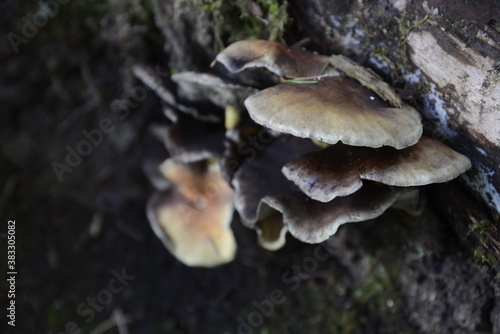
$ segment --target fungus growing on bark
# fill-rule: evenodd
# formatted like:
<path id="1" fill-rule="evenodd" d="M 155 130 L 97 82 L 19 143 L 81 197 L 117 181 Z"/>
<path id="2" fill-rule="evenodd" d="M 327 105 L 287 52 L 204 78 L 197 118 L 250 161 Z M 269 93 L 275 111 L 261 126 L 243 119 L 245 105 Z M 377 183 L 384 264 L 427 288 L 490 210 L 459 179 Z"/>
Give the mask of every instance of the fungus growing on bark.
<path id="1" fill-rule="evenodd" d="M 219 118 L 224 118 L 227 129 L 236 126 L 239 122 L 239 115 L 241 106 L 243 106 L 243 101 L 249 96 L 254 94 L 259 91 L 255 88 L 239 85 L 210 74 L 191 72 L 182 72 L 172 75 L 172 79 L 178 86 L 178 90 L 177 94 L 184 100 L 198 104 L 207 101 L 225 110 L 225 115 L 214 115 L 210 120 L 215 120 Z M 200 114 L 205 114 L 199 112 L 193 115 L 205 121 L 207 116 L 200 117 Z"/>
<path id="2" fill-rule="evenodd" d="M 189 103 L 179 113 L 167 108 L 166 116 L 175 124 L 162 133 L 172 158 L 163 165 L 163 174 L 175 184 L 167 191 L 153 197 L 148 206 L 148 216 L 156 233 L 177 258 L 191 265 L 212 266 L 229 261 L 234 255 L 235 243 L 228 227 L 234 205 L 244 225 L 256 231 L 260 246 L 273 251 L 283 246 L 287 232 L 303 242 L 318 243 L 328 239 L 343 224 L 376 218 L 392 205 L 417 215 L 422 209 L 424 201 L 417 188 L 412 187 L 451 180 L 470 167 L 470 159 L 429 138 L 422 138 L 422 122 L 418 112 L 402 102 L 395 92 L 374 73 L 341 56 L 320 56 L 295 47 L 288 48 L 280 43 L 258 40 L 236 42 L 216 56 L 213 64 L 220 63 L 233 73 L 260 67 L 268 75 L 281 77 L 282 83 L 259 91 L 211 75 L 189 72 L 172 75 L 178 86 L 177 96 L 169 100 Z M 199 167 L 204 163 L 181 165 L 178 162 L 194 162 L 212 157 L 220 157 L 221 172 Z M 200 190 L 209 178 L 225 185 L 211 197 Z M 219 114 L 200 111 L 206 105 L 215 106 Z M 195 208 L 187 214 L 179 214 L 179 207 Z M 205 124 L 213 121 L 212 116 L 219 116 L 218 124 Z M 340 76 L 334 67 L 340 70 L 351 79 Z M 223 179 L 230 183 L 234 191 L 234 198 L 229 187 Z M 187 217 L 189 224 L 176 223 Z M 249 112 L 242 115 L 243 103 Z"/>
<path id="3" fill-rule="evenodd" d="M 290 136 L 283 135 L 275 140 L 261 151 L 254 158 L 244 162 L 235 174 L 232 180 L 232 185 L 235 191 L 235 207 L 242 219 L 242 223 L 250 228 L 254 228 L 258 220 L 257 211 L 261 199 L 267 196 L 290 192 L 298 189 L 293 183 L 287 180 L 281 172 L 281 168 L 288 162 L 306 153 L 313 152 L 320 149 L 310 141 Z"/>
<path id="4" fill-rule="evenodd" d="M 353 222 L 360 222 L 375 218 L 383 214 L 405 191 L 404 189 L 369 183 L 356 192 L 348 196 L 338 197 L 328 203 L 324 203 L 310 199 L 304 194 L 299 191 L 290 192 L 263 198 L 257 215 L 269 210 L 266 206 L 280 212 L 283 216 L 283 223 L 292 236 L 303 242 L 310 243 L 321 243 L 333 235 L 342 224 Z"/>
<path id="5" fill-rule="evenodd" d="M 294 184 L 286 179 L 280 170 L 285 163 L 305 153 L 320 149 L 310 141 L 290 136 L 281 136 L 265 147 L 254 158 L 244 162 L 236 172 L 232 180 L 232 185 L 235 192 L 235 207 L 239 214 L 242 222 L 245 226 L 257 230 L 260 244 L 267 249 L 276 249 L 284 244 L 284 237 L 287 229 L 282 223 L 281 217 L 272 217 L 277 214 L 275 210 L 265 211 L 259 209 L 259 205 L 264 197 L 298 190 Z"/>
<path id="6" fill-rule="evenodd" d="M 416 144 L 422 133 L 422 125 L 419 113 L 408 105 L 404 105 L 401 109 L 389 107 L 371 92 L 349 78 L 338 77 L 325 77 L 315 83 L 306 84 L 286 82 L 264 90 L 245 99 L 245 105 L 252 119 L 258 123 L 277 131 L 291 134 L 298 137 L 309 138 L 330 144 L 334 144 L 340 141 L 346 145 L 374 147 L 389 146 L 399 149 Z"/>
<path id="7" fill-rule="evenodd" d="M 319 75 L 319 74 L 338 75 L 337 71 L 331 67 L 326 68 L 329 63 L 329 57 L 312 53 L 301 49 L 300 47 L 288 47 L 280 43 L 266 40 L 247 40 L 233 43 L 217 55 L 215 60 L 212 63 L 212 67 L 218 62 L 225 66 L 232 73 L 237 73 L 247 69 L 260 68 L 265 68 L 271 72 L 281 77 L 286 76 L 301 77 Z M 326 69 L 326 73 L 322 73 Z"/>
<path id="8" fill-rule="evenodd" d="M 223 143 L 225 135 L 223 126 L 218 124 L 202 122 L 185 115 L 179 115 L 179 119 L 177 123 L 165 127 L 164 138 L 164 142 L 167 149 L 170 154 L 175 160 L 186 163 L 193 162 L 215 157 L 220 157 L 224 149 Z M 202 136 L 203 140 L 199 140 Z"/>
<path id="9" fill-rule="evenodd" d="M 149 128 L 149 132 L 158 140 L 163 143 L 172 158 L 178 162 L 189 163 L 212 158 L 218 158 L 222 156 L 224 149 L 225 130 L 223 125 L 219 123 L 215 123 L 203 122 L 183 113 L 180 113 L 169 107 L 164 107 L 164 112 L 170 120 L 174 120 L 174 124 L 152 124 Z M 200 140 L 201 136 L 205 140 Z"/>
<path id="10" fill-rule="evenodd" d="M 160 167 L 163 175 L 173 183 L 173 187 L 166 191 L 153 195 L 147 203 L 147 215 L 153 230 L 169 251 L 179 260 L 189 266 L 211 267 L 227 263 L 233 260 L 236 250 L 236 243 L 230 225 L 233 213 L 233 192 L 220 175 L 214 163 L 208 166 L 204 163 L 188 164 L 180 164 L 169 158 Z"/>
<path id="11" fill-rule="evenodd" d="M 369 180 L 400 187 L 421 186 L 433 183 L 439 183 L 451 180 L 471 167 L 471 162 L 467 157 L 430 138 L 422 137 L 417 144 L 400 150 L 389 147 L 374 149 L 363 147 L 355 147 L 339 144 L 332 146 L 320 151 L 304 155 L 286 164 L 283 169 L 283 173 L 311 198 L 323 202 L 328 202 L 338 196 L 346 196 L 358 190 L 363 184 L 363 180 Z"/>
<path id="12" fill-rule="evenodd" d="M 171 75 L 171 79 L 178 85 L 178 95 L 185 100 L 196 102 L 208 101 L 224 109 L 228 105 L 242 105 L 244 100 L 249 96 L 255 94 L 258 90 L 254 88 L 236 84 L 211 74 L 192 72 L 182 72 Z"/>

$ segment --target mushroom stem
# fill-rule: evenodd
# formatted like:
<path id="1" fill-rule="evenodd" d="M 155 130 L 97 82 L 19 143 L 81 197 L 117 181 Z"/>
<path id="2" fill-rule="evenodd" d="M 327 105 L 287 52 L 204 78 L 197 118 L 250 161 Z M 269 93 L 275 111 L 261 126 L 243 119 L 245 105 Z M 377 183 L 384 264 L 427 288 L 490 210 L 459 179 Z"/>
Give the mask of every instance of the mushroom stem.
<path id="1" fill-rule="evenodd" d="M 229 130 L 234 128 L 239 125 L 239 124 L 241 120 L 241 113 L 240 109 L 236 106 L 232 105 L 228 105 L 225 109 L 225 126 L 226 130 Z"/>

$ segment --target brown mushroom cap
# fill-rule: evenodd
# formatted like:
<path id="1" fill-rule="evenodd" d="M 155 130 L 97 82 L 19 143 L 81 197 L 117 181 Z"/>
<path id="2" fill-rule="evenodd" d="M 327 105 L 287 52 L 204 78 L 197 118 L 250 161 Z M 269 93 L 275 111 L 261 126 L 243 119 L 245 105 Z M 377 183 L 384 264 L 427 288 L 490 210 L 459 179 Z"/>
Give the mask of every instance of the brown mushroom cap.
<path id="1" fill-rule="evenodd" d="M 248 157 L 237 170 L 232 179 L 232 184 L 235 190 L 235 207 L 239 214 L 244 225 L 257 231 L 259 243 L 263 248 L 270 250 L 276 250 L 285 245 L 287 228 L 283 223 L 282 215 L 274 209 L 268 206 L 258 209 L 264 197 L 299 190 L 293 183 L 287 180 L 281 172 L 281 169 L 285 163 L 304 153 L 319 150 L 311 141 L 291 136 L 284 135 L 275 139 L 270 144 L 259 146 L 263 149 Z"/>
<path id="2" fill-rule="evenodd" d="M 281 171 L 285 163 L 303 154 L 318 150 L 319 148 L 310 141 L 290 136 L 283 135 L 266 146 L 260 152 L 254 151 L 259 155 L 249 156 L 248 160 L 244 161 L 235 174 L 232 180 L 232 185 L 235 191 L 235 207 L 242 219 L 242 223 L 251 228 L 255 228 L 255 224 L 260 220 L 267 217 L 269 215 L 257 215 L 257 209 L 263 197 L 299 190 L 296 186 L 285 178 Z"/>
<path id="3" fill-rule="evenodd" d="M 164 162 L 161 167 L 162 173 L 176 185 L 169 190 L 152 196 L 147 205 L 147 213 L 152 229 L 165 246 L 175 257 L 188 266 L 195 266 L 212 267 L 229 262 L 234 258 L 236 250 L 236 243 L 232 232 L 229 226 L 233 216 L 232 191 L 216 170 L 210 169 L 206 170 L 202 164 L 188 165 L 180 164 L 170 159 Z"/>
<path id="4" fill-rule="evenodd" d="M 415 144 L 422 134 L 421 117 L 417 111 L 406 105 L 401 108 L 390 108 L 371 92 L 351 79 L 340 77 L 326 77 L 313 84 L 296 83 L 286 82 L 264 90 L 247 98 L 245 104 L 252 119 L 258 123 L 277 131 L 291 134 L 295 136 L 309 138 L 332 144 L 340 141 L 348 145 L 373 147 L 390 146 L 400 149 Z"/>
<path id="5" fill-rule="evenodd" d="M 163 108 L 164 114 L 175 124 L 153 124 L 149 126 L 148 130 L 158 140 L 163 143 L 172 158 L 178 162 L 189 163 L 222 156 L 224 149 L 225 129 L 223 124 L 217 123 L 207 123 L 168 107 Z"/>
<path id="6" fill-rule="evenodd" d="M 467 157 L 430 138 L 422 137 L 417 144 L 400 150 L 389 147 L 374 149 L 363 147 L 354 147 L 338 144 L 317 152 L 307 154 L 287 163 L 282 170 L 286 177 L 293 182 L 310 197 L 321 202 L 328 202 L 338 196 L 346 196 L 361 188 L 364 179 L 380 182 L 389 185 L 403 187 L 418 186 L 449 181 L 465 171 L 471 167 L 471 162 Z"/>
<path id="7" fill-rule="evenodd" d="M 207 123 L 196 120 L 186 115 L 180 115 L 177 123 L 167 126 L 164 133 L 164 142 L 167 149 L 171 156 L 176 160 L 181 162 L 188 163 L 221 156 L 224 150 L 225 127 L 221 124 Z"/>
<path id="8" fill-rule="evenodd" d="M 305 51 L 298 47 L 288 47 L 280 43 L 266 40 L 248 40 L 233 43 L 217 55 L 213 63 L 219 62 L 225 66 L 230 72 L 235 73 L 240 72 L 246 69 L 263 67 L 279 76 L 287 76 L 302 77 L 320 75 L 325 65 L 329 63 L 329 57 L 315 54 Z M 329 75 L 338 75 L 337 71 L 329 67 L 325 73 Z"/>
<path id="9" fill-rule="evenodd" d="M 271 207 L 283 214 L 283 222 L 292 236 L 301 241 L 308 243 L 320 243 L 326 240 L 336 232 L 340 225 L 351 222 L 359 222 L 375 218 L 379 216 L 394 203 L 405 190 L 398 188 L 369 183 L 355 193 L 344 197 L 338 197 L 328 203 L 324 203 L 312 200 L 302 193 L 298 191 L 264 198 L 259 207 L 259 213 L 264 210 L 270 210 L 265 207 Z"/>

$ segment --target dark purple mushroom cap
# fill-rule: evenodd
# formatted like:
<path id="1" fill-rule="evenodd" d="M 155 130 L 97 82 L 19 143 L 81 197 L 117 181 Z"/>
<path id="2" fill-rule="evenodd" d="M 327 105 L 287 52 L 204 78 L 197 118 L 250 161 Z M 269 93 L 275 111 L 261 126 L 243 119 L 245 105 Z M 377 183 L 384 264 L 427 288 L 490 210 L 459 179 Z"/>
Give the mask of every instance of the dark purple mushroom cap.
<path id="1" fill-rule="evenodd" d="M 269 211 L 271 208 L 282 213 L 284 225 L 293 237 L 303 242 L 310 243 L 321 243 L 336 233 L 339 227 L 343 224 L 353 222 L 359 222 L 375 218 L 383 214 L 400 196 L 405 190 L 404 189 L 369 183 L 353 194 L 345 197 L 338 197 L 327 203 L 315 201 L 299 191 L 291 192 L 278 195 L 265 197 L 259 207 L 259 213 Z"/>

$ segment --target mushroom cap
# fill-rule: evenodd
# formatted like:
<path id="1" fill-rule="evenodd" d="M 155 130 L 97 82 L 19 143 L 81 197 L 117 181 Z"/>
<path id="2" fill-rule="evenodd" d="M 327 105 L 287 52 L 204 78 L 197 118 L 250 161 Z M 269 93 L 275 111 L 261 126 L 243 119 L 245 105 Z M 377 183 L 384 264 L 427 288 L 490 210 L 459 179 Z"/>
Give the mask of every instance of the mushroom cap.
<path id="1" fill-rule="evenodd" d="M 209 101 L 219 107 L 224 108 L 229 105 L 234 106 L 242 105 L 244 100 L 249 96 L 254 94 L 259 91 L 254 88 L 235 84 L 216 76 L 210 74 L 193 72 L 181 72 L 171 76 L 172 80 L 178 84 L 178 95 L 187 100 L 192 102 Z"/>
<path id="2" fill-rule="evenodd" d="M 221 124 L 208 123 L 199 121 L 186 115 L 180 115 L 177 123 L 167 126 L 164 132 L 164 142 L 167 149 L 171 156 L 176 160 L 181 162 L 188 163 L 221 156 L 224 150 L 225 127 Z"/>
<path id="3" fill-rule="evenodd" d="M 302 77 L 320 75 L 325 65 L 329 63 L 329 57 L 315 54 L 305 51 L 298 47 L 289 47 L 277 42 L 265 40 L 247 40 L 236 42 L 230 45 L 216 56 L 214 63 L 219 62 L 227 68 L 230 72 L 235 73 L 240 72 L 246 69 L 257 68 L 265 68 L 279 76 L 287 76 Z M 329 67 L 325 73 L 332 75 L 338 75 L 337 71 Z"/>
<path id="4" fill-rule="evenodd" d="M 348 145 L 373 147 L 390 146 L 400 149 L 415 144 L 422 134 L 421 115 L 407 104 L 400 108 L 390 108 L 373 93 L 351 79 L 340 77 L 326 77 L 313 84 L 285 82 L 262 91 L 249 97 L 245 101 L 245 105 L 252 119 L 258 123 L 277 131 L 291 134 L 295 136 L 309 138 L 332 144 L 340 141 Z"/>
<path id="5" fill-rule="evenodd" d="M 389 147 L 374 149 L 363 147 L 354 147 L 338 144 L 317 152 L 307 154 L 287 163 L 282 170 L 285 176 L 294 183 L 304 192 L 313 199 L 322 202 L 328 202 L 338 196 L 346 196 L 358 190 L 362 185 L 364 180 L 369 180 L 400 187 L 420 186 L 435 183 L 446 182 L 456 177 L 471 167 L 471 162 L 467 157 L 430 138 L 422 137 L 417 144 L 400 150 Z"/>
<path id="6" fill-rule="evenodd" d="M 244 161 L 236 172 L 232 180 L 232 185 L 235 192 L 235 207 L 240 215 L 243 224 L 251 228 L 256 228 L 256 223 L 261 220 L 273 214 L 274 211 L 264 214 L 257 215 L 258 205 L 264 197 L 288 192 L 297 191 L 298 189 L 293 183 L 287 180 L 281 172 L 281 169 L 285 163 L 303 154 L 320 149 L 310 141 L 290 136 L 284 135 L 275 139 L 261 150 L 258 155 L 250 156 Z"/>
<path id="7" fill-rule="evenodd" d="M 284 223 L 290 234 L 300 241 L 308 243 L 320 243 L 326 240 L 335 233 L 342 224 L 363 221 L 375 218 L 384 213 L 399 197 L 405 191 L 404 189 L 369 183 L 355 193 L 344 197 L 338 197 L 328 203 L 324 203 L 312 200 L 299 191 L 265 197 L 259 207 L 259 212 L 272 208 L 282 213 Z"/>
<path id="8" fill-rule="evenodd" d="M 233 260 L 236 250 L 236 241 L 230 228 L 233 212 L 232 191 L 216 170 L 205 170 L 201 164 L 187 165 L 177 163 L 170 158 L 161 165 L 161 172 L 176 185 L 167 191 L 153 195 L 147 203 L 147 215 L 153 230 L 169 251 L 179 260 L 189 266 L 196 266 L 211 267 L 227 263 Z"/>

